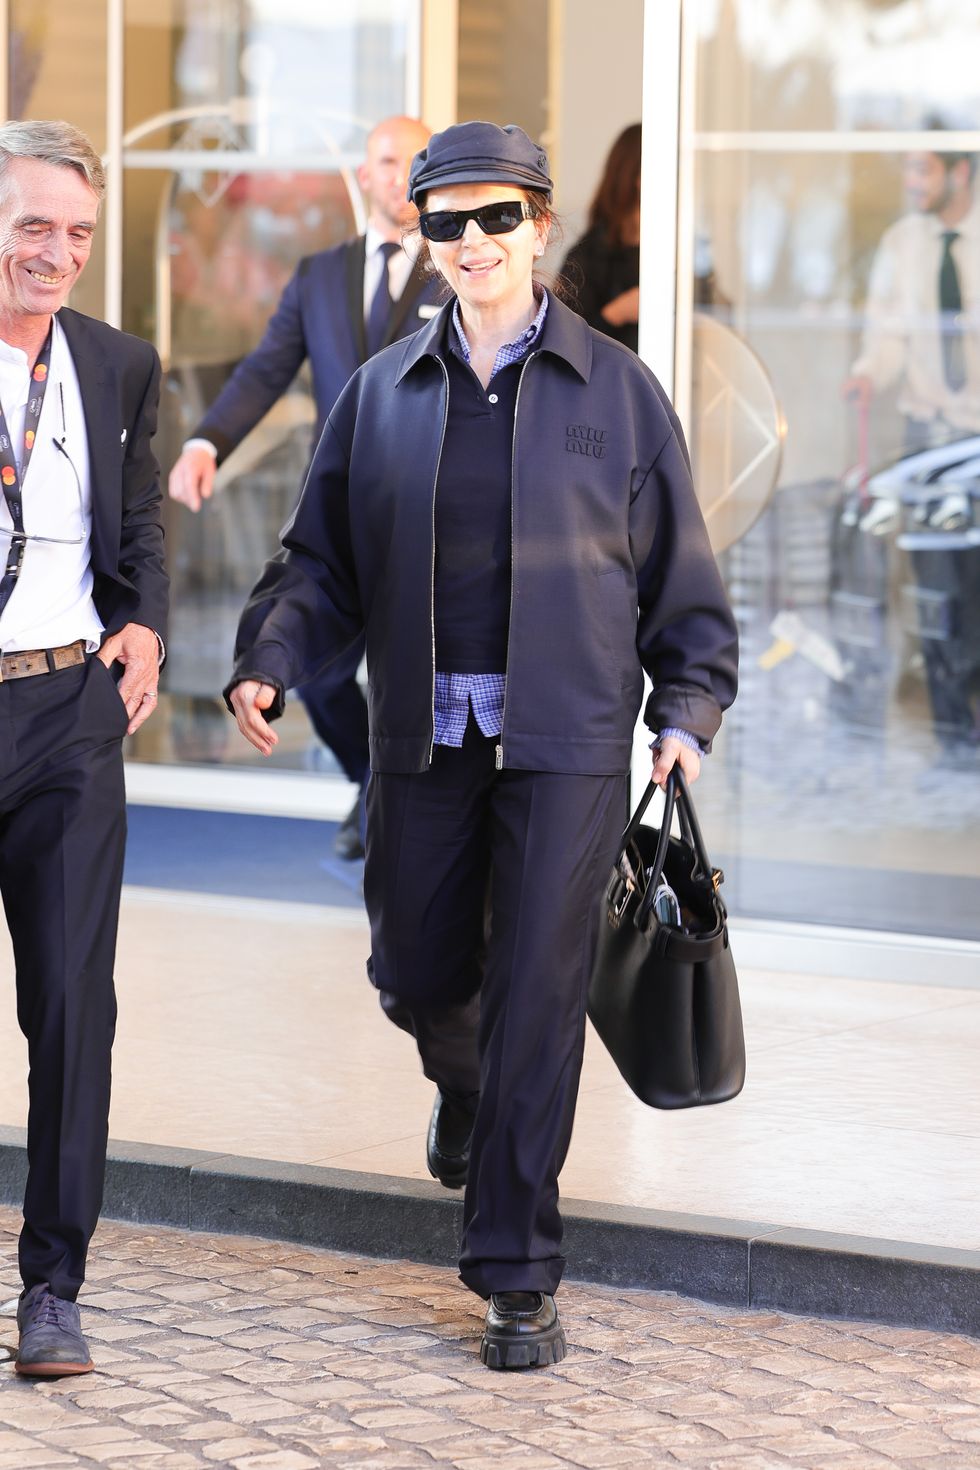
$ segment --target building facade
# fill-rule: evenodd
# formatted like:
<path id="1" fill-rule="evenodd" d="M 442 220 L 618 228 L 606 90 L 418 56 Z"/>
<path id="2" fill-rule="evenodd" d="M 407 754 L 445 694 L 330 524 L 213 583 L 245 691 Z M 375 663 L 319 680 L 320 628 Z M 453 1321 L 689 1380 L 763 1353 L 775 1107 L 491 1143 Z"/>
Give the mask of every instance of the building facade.
<path id="1" fill-rule="evenodd" d="M 255 344 L 298 258 L 346 237 L 364 223 L 354 172 L 369 128 L 386 113 L 420 113 L 435 127 L 474 116 L 520 123 L 545 142 L 553 160 L 566 247 L 578 236 L 609 145 L 627 123 L 644 123 L 639 349 L 672 392 L 690 441 L 703 505 L 742 628 L 742 690 L 698 786 L 704 823 L 726 875 L 726 898 L 762 958 L 789 969 L 819 962 L 857 973 L 877 943 L 890 946 L 889 974 L 980 980 L 980 495 L 980 420 L 980 225 L 974 224 L 973 158 L 980 153 L 980 18 L 955 0 L 614 0 L 505 0 L 491 7 L 455 0 L 8 0 L 0 9 L 7 116 L 70 118 L 106 155 L 110 188 L 96 256 L 72 303 L 155 342 L 166 367 L 158 450 L 164 469 L 237 360 Z M 219 703 L 239 608 L 299 491 L 314 419 L 304 376 L 222 468 L 219 494 L 197 518 L 176 504 L 166 510 L 176 606 L 159 716 L 129 744 L 132 798 L 338 815 L 350 800 L 297 704 L 290 704 L 272 769 L 259 769 Z M 947 233 L 960 299 L 940 283 Z M 634 777 L 643 780 L 647 745 L 639 734 Z"/>

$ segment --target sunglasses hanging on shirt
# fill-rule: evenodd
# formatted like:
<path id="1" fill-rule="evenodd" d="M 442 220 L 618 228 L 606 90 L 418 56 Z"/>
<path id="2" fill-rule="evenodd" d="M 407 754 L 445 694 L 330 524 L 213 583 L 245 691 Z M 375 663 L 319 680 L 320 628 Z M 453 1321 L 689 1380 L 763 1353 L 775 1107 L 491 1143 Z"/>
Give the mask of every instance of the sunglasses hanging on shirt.
<path id="1" fill-rule="evenodd" d="M 536 216 L 530 206 L 522 201 L 505 201 L 486 205 L 470 210 L 443 210 L 422 212 L 419 216 L 419 224 L 422 235 L 427 239 L 441 244 L 462 239 L 468 220 L 474 219 L 485 235 L 496 235 L 514 232 L 525 219 L 532 219 Z"/>
<path id="2" fill-rule="evenodd" d="M 34 388 L 28 403 L 24 451 L 19 467 L 16 459 L 11 457 L 12 449 L 3 410 L 0 404 L 0 476 L 7 505 L 13 523 L 11 527 L 0 526 L 0 536 L 10 536 L 11 544 L 4 579 L 12 575 L 15 582 L 21 571 L 26 544 L 30 542 L 63 546 L 84 544 L 86 537 L 84 528 L 85 514 L 84 499 L 80 477 L 66 445 L 67 433 L 63 383 L 58 383 L 61 412 L 62 434 L 51 438 L 51 445 L 66 462 L 73 477 L 77 496 L 81 534 L 71 537 L 58 537 L 26 532 L 23 521 L 23 502 L 21 489 L 28 464 L 36 442 L 36 433 L 50 369 L 50 331 L 49 338 L 33 375 Z M 0 584 L 0 612 L 12 593 L 12 584 Z"/>

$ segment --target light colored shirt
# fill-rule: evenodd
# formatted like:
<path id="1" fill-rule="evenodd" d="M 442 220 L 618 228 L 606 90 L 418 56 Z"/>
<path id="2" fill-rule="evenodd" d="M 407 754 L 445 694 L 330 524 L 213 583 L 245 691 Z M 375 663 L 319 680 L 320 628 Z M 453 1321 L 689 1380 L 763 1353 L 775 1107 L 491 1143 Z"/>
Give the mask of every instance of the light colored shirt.
<path id="1" fill-rule="evenodd" d="M 548 292 L 541 287 L 537 314 L 531 324 L 511 342 L 503 344 L 497 351 L 490 378 L 504 367 L 520 361 L 535 343 L 543 330 L 549 302 Z M 465 334 L 457 298 L 453 306 L 452 319 L 462 355 L 467 364 L 471 364 L 471 349 Z"/>
<path id="2" fill-rule="evenodd" d="M 980 433 L 980 203 L 976 203 L 958 226 L 948 228 L 935 214 L 908 214 L 885 231 L 876 253 L 870 276 L 861 353 L 851 370 L 855 375 L 867 375 L 879 391 L 899 384 L 898 409 L 909 418 L 924 420 L 943 419 L 954 428 Z M 938 283 L 943 253 L 943 234 L 954 228 L 958 238 L 952 242 L 951 253 L 958 275 L 963 306 L 961 314 L 966 380 L 960 391 L 951 390 L 944 375 Z"/>
<path id="3" fill-rule="evenodd" d="M 365 234 L 365 260 L 363 306 L 366 320 L 380 281 L 381 270 L 385 262 L 380 248 L 384 241 L 380 233 L 369 225 Z M 399 249 L 392 253 L 388 261 L 389 290 L 393 303 L 400 299 L 414 267 L 417 248 L 412 249 L 413 240 L 417 241 L 417 237 L 409 236 Z"/>
<path id="4" fill-rule="evenodd" d="M 72 541 L 64 545 L 28 540 L 19 579 L 0 618 L 0 649 L 4 652 L 57 647 L 83 638 L 89 651 L 99 648 L 103 627 L 92 598 L 94 578 L 90 562 L 92 521 L 90 468 L 85 416 L 75 367 L 63 332 L 55 316 L 48 382 L 31 458 L 22 485 L 23 521 L 27 535 L 48 536 Z M 0 397 L 19 469 L 23 452 L 25 415 L 30 390 L 32 365 L 23 351 L 0 340 Z M 0 557 L 6 558 L 12 524 L 5 500 L 0 496 Z"/>

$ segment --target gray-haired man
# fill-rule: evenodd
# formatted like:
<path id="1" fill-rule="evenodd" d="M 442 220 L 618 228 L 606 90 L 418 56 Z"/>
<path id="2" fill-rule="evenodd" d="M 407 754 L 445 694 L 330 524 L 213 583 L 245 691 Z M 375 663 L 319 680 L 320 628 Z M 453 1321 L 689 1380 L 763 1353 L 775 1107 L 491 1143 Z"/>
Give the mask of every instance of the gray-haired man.
<path id="1" fill-rule="evenodd" d="M 159 470 L 149 448 L 156 421 L 160 364 L 152 347 L 63 306 L 88 259 L 105 183 L 100 160 L 83 134 L 64 122 L 29 122 L 0 125 L 0 812 L 0 889 L 15 954 L 18 1017 L 29 1051 L 28 1175 L 18 1259 L 25 1288 L 18 1307 L 18 1372 L 43 1376 L 88 1372 L 93 1367 L 75 1304 L 102 1201 L 115 1009 L 113 969 L 125 836 L 125 804 L 120 745 L 154 710 L 167 599 L 160 518 Z"/>

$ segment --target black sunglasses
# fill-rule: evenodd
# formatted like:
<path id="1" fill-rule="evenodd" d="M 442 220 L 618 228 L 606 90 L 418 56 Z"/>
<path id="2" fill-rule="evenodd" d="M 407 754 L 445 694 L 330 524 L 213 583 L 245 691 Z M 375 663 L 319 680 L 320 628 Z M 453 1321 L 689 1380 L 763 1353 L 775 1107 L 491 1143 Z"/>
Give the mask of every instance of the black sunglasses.
<path id="1" fill-rule="evenodd" d="M 524 219 L 532 219 L 536 216 L 530 206 L 521 201 L 504 201 L 469 210 L 442 210 L 419 213 L 419 222 L 421 233 L 427 239 L 441 243 L 458 240 L 463 236 L 467 222 L 474 219 L 485 235 L 496 235 L 509 233 L 517 229 Z"/>

